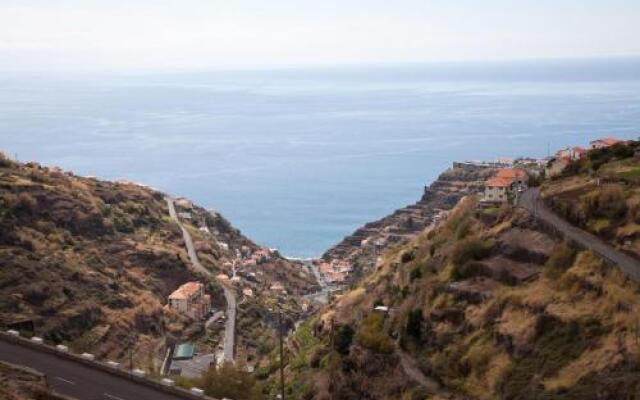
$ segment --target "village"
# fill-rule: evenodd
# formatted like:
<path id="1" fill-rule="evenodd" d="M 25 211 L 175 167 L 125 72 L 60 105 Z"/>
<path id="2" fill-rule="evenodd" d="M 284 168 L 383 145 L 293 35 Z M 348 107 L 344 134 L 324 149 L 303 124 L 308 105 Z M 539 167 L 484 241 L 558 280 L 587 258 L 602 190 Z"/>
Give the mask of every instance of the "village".
<path id="1" fill-rule="evenodd" d="M 227 362 L 240 362 L 251 372 L 255 365 L 255 350 L 240 343 L 247 332 L 238 330 L 237 324 L 243 320 L 243 314 L 237 315 L 242 309 L 254 307 L 259 304 L 272 304 L 295 308 L 301 315 L 311 310 L 311 302 L 301 296 L 307 293 L 306 287 L 313 283 L 310 273 L 302 264 L 286 260 L 274 249 L 257 246 L 249 241 L 241 242 L 232 236 L 238 232 L 227 231 L 225 225 L 213 223 L 220 215 L 212 210 L 205 211 L 194 206 L 190 200 L 184 198 L 170 199 L 170 214 L 183 230 L 184 242 L 192 267 L 202 275 L 211 278 L 183 282 L 168 295 L 165 309 L 167 314 L 178 314 L 185 322 L 185 329 L 174 345 L 168 345 L 162 371 L 170 375 L 196 379 L 212 365 Z"/>
<path id="2" fill-rule="evenodd" d="M 470 161 L 454 162 L 452 170 L 474 171 L 478 176 L 475 181 L 469 182 L 467 188 L 460 187 L 463 194 L 473 194 L 478 196 L 480 207 L 492 207 L 504 203 L 516 203 L 519 195 L 542 176 L 551 177 L 561 173 L 570 163 L 586 156 L 588 150 L 605 148 L 624 141 L 611 137 L 591 140 L 585 148 L 577 145 L 560 149 L 553 155 L 540 158 L 523 157 L 515 159 L 511 158 L 499 158 L 494 161 Z M 346 238 L 343 246 L 358 249 L 349 255 L 336 256 L 332 254 L 312 261 L 324 283 L 336 291 L 346 286 L 351 282 L 355 264 L 362 258 L 370 259 L 370 268 L 375 268 L 380 261 L 378 255 L 389 245 L 401 242 L 428 226 L 437 224 L 447 216 L 447 209 L 431 205 L 427 208 L 424 199 L 415 205 L 409 206 L 394 213 L 396 221 L 372 223 L 360 229 L 351 237 Z M 433 197 L 434 187 L 425 187 L 425 198 Z M 436 181 L 437 186 L 442 184 Z"/>
<path id="3" fill-rule="evenodd" d="M 554 155 L 541 158 L 524 157 L 516 159 L 501 158 L 494 161 L 467 161 L 454 163 L 454 168 L 486 170 L 485 179 L 477 185 L 475 191 L 481 207 L 491 207 L 510 202 L 515 204 L 520 194 L 541 177 L 559 175 L 571 162 L 586 157 L 588 150 L 609 147 L 623 141 L 609 137 L 590 141 L 587 147 L 576 146 L 560 149 Z M 276 298 L 288 297 L 292 293 L 280 280 L 266 279 L 264 269 L 280 257 L 276 249 L 244 245 L 232 250 L 221 238 L 220 232 L 209 228 L 202 219 L 198 228 L 201 234 L 215 239 L 217 247 L 232 255 L 222 263 L 222 271 L 215 276 L 216 281 L 233 288 L 242 298 L 241 302 L 246 302 L 257 296 L 268 292 Z M 213 293 L 207 293 L 206 282 L 190 281 L 180 285 L 167 298 L 166 308 L 218 332 L 226 317 L 226 312 L 214 308 L 213 304 L 224 304 L 223 299 L 215 299 Z M 328 301 L 331 294 L 338 294 L 354 280 L 354 264 L 350 259 L 332 258 L 312 259 L 308 265 L 318 280 L 320 292 L 307 294 L 301 302 L 302 310 L 306 313 Z M 172 357 L 170 373 L 187 377 L 196 377 L 206 370 L 210 364 L 223 362 L 222 345 L 218 345 L 217 352 L 200 354 L 191 339 L 177 344 Z M 410 235 L 401 230 L 388 227 L 372 236 L 360 240 L 357 246 L 371 251 L 375 264 L 380 262 L 377 252 L 381 253 L 389 243 L 397 242 Z M 176 204 L 179 208 L 178 216 L 181 220 L 193 222 L 196 218 L 192 212 L 193 206 L 187 199 L 177 199 Z M 447 214 L 447 209 L 436 209 L 429 217 L 429 225 L 437 225 Z M 194 245 L 198 251 L 208 250 L 207 244 L 197 240 Z"/>

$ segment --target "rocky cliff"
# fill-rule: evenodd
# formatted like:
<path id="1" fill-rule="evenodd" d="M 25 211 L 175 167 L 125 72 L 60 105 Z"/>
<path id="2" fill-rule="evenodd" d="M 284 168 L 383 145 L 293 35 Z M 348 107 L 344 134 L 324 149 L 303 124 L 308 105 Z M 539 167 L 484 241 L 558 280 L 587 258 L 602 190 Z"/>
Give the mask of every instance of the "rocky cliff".
<path id="1" fill-rule="evenodd" d="M 359 228 L 323 254 L 322 258 L 327 261 L 335 260 L 340 261 L 346 261 L 353 264 L 356 278 L 364 275 L 373 268 L 378 257 L 391 247 L 408 241 L 434 222 L 445 216 L 448 210 L 452 209 L 461 198 L 469 194 L 481 192 L 486 179 L 495 173 L 496 169 L 491 167 L 462 163 L 454 163 L 452 167 L 444 172 L 430 185 L 425 187 L 423 195 L 419 201 L 411 205 L 397 210 L 393 213 L 376 221 L 370 222 Z"/>

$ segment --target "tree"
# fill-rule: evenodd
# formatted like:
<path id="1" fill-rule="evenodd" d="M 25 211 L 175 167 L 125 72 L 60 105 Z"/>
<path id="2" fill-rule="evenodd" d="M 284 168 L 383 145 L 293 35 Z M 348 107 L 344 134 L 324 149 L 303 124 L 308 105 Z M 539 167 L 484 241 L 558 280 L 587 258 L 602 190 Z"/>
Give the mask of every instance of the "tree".
<path id="1" fill-rule="evenodd" d="M 337 330 L 334 345 L 335 349 L 342 355 L 346 355 L 349 353 L 349 349 L 351 345 L 354 334 L 355 333 L 353 329 L 350 325 L 340 325 Z"/>
<path id="2" fill-rule="evenodd" d="M 226 362 L 219 367 L 211 366 L 207 372 L 202 376 L 200 384 L 206 394 L 215 398 L 229 398 L 235 400 L 256 400 L 264 398 L 258 389 L 254 378 L 251 374 L 240 368 L 236 368 L 233 364 Z"/>
<path id="3" fill-rule="evenodd" d="M 421 339 L 422 331 L 423 314 L 421 309 L 414 309 L 409 312 L 408 317 L 406 329 L 407 334 L 418 340 Z"/>

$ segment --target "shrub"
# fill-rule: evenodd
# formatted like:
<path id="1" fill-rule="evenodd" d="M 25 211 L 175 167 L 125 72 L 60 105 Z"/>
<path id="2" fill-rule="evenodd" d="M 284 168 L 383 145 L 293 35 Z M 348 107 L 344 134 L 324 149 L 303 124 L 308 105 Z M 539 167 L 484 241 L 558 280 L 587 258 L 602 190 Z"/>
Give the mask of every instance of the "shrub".
<path id="1" fill-rule="evenodd" d="M 627 213 L 627 206 L 624 193 L 622 189 L 619 185 L 608 185 L 594 191 L 583 197 L 582 202 L 582 206 L 587 218 L 607 218 L 614 219 L 622 217 Z"/>
<path id="2" fill-rule="evenodd" d="M 456 239 L 461 240 L 459 239 L 464 239 L 469 233 L 471 229 L 471 222 L 469 218 L 466 218 L 461 221 L 457 226 L 455 232 Z"/>
<path id="3" fill-rule="evenodd" d="M 473 261 L 469 261 L 462 265 L 454 265 L 451 274 L 451 278 L 454 280 L 458 280 L 467 279 L 476 276 L 481 276 L 492 277 L 493 273 L 489 267 L 482 263 Z"/>
<path id="4" fill-rule="evenodd" d="M 355 333 L 353 329 L 350 325 L 340 325 L 337 330 L 334 343 L 334 347 L 340 354 L 345 355 L 349 354 L 349 349 L 351 345 L 354 333 Z"/>
<path id="5" fill-rule="evenodd" d="M 545 264 L 545 271 L 546 275 L 552 278 L 557 278 L 565 271 L 572 266 L 576 255 L 576 251 L 566 243 L 556 246 L 551 255 Z"/>
<path id="6" fill-rule="evenodd" d="M 225 363 L 218 367 L 212 367 L 204 374 L 199 383 L 207 395 L 217 398 L 231 398 L 235 400 L 253 399 L 261 397 L 256 388 L 255 379 L 247 372 L 240 368 L 236 368 L 232 363 Z"/>
<path id="7" fill-rule="evenodd" d="M 422 271 L 420 267 L 421 266 L 418 266 L 411 270 L 410 275 L 410 281 L 413 282 L 414 280 L 422 278 Z"/>
<path id="8" fill-rule="evenodd" d="M 411 261 L 415 258 L 415 253 L 412 251 L 406 251 L 402 253 L 401 258 L 401 262 L 403 263 L 407 263 Z"/>
<path id="9" fill-rule="evenodd" d="M 621 159 L 632 157 L 634 156 L 634 150 L 632 147 L 622 143 L 618 143 L 614 145 L 612 145 L 610 150 L 616 158 Z"/>
<path id="10" fill-rule="evenodd" d="M 23 192 L 18 195 L 17 200 L 15 207 L 17 211 L 27 214 L 32 215 L 37 211 L 38 205 L 38 201 L 33 197 L 29 194 L 25 192 Z"/>
<path id="11" fill-rule="evenodd" d="M 479 260 L 487 257 L 490 255 L 493 248 L 493 243 L 489 241 L 484 241 L 477 238 L 469 238 L 464 240 L 457 242 L 453 249 L 451 259 L 455 266 L 461 266 L 470 260 Z"/>
<path id="12" fill-rule="evenodd" d="M 414 309 L 409 312 L 408 317 L 406 328 L 407 334 L 420 341 L 422 334 L 422 330 L 423 314 L 421 309 Z"/>
<path id="13" fill-rule="evenodd" d="M 8 200 L 2 197 L 0 197 L 0 223 L 11 216 L 12 214 L 12 206 L 10 203 L 11 200 Z"/>
<path id="14" fill-rule="evenodd" d="M 393 350 L 393 343 L 389 336 L 384 332 L 384 315 L 377 313 L 371 313 L 362 321 L 357 333 L 356 338 L 360 345 L 375 352 L 382 353 L 391 353 Z"/>
<path id="15" fill-rule="evenodd" d="M 125 233 L 133 233 L 134 229 L 132 222 L 127 218 L 121 215 L 118 215 L 114 217 L 114 227 L 118 232 Z"/>

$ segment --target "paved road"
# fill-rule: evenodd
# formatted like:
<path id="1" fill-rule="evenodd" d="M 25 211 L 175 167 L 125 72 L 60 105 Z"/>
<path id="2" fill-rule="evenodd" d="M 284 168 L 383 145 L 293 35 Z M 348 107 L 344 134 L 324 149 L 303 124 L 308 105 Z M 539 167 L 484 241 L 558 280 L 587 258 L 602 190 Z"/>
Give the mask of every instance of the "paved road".
<path id="1" fill-rule="evenodd" d="M 234 362 L 235 343 L 236 315 L 237 305 L 235 291 L 222 284 L 227 304 L 227 317 L 225 329 L 224 344 L 224 361 Z M 213 274 L 200 263 L 190 234 L 180 221 L 177 215 L 174 202 L 172 198 L 168 197 L 166 199 L 168 206 L 170 216 L 178 225 L 181 228 L 187 252 L 194 270 L 207 276 L 213 278 Z"/>
<path id="2" fill-rule="evenodd" d="M 102 371 L 74 361 L 57 357 L 52 354 L 0 340 L 0 360 L 19 365 L 27 366 L 45 374 L 50 387 L 58 393 L 81 400 L 185 400 L 177 395 L 168 394 L 152 388 Z"/>
<path id="3" fill-rule="evenodd" d="M 305 261 L 306 266 L 311 270 L 320 286 L 320 290 L 316 292 L 308 294 L 304 296 L 307 300 L 315 301 L 321 304 L 328 304 L 328 295 L 334 288 L 330 287 L 326 282 L 319 271 L 317 266 L 310 262 Z"/>
<path id="4" fill-rule="evenodd" d="M 583 230 L 572 225 L 568 222 L 557 215 L 544 205 L 540 197 L 538 188 L 531 188 L 523 193 L 517 205 L 528 210 L 537 218 L 554 227 L 568 239 L 577 243 L 615 264 L 627 274 L 632 279 L 637 282 L 640 282 L 640 262 L 632 257 L 616 249 L 612 246 L 604 242 L 595 236 Z"/>

